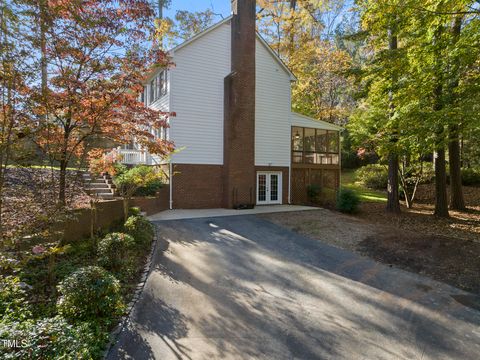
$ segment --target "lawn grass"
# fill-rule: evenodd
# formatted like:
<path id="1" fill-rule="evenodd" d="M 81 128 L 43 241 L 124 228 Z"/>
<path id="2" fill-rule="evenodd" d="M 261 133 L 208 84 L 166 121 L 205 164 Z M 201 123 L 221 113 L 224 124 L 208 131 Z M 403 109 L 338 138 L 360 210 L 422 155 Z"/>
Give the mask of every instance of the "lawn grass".
<path id="1" fill-rule="evenodd" d="M 341 176 L 341 186 L 355 191 L 363 202 L 387 202 L 387 196 L 385 192 L 369 189 L 361 183 L 356 180 L 355 170 L 343 170 Z"/>

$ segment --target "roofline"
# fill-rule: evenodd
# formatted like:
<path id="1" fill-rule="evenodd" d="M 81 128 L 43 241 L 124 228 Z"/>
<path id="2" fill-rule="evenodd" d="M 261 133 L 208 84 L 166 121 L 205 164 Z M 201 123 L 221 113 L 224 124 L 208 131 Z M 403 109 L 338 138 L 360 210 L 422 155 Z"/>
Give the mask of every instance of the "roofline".
<path id="1" fill-rule="evenodd" d="M 175 52 L 181 49 L 196 40 L 212 31 L 225 24 L 232 20 L 233 16 L 232 14 L 224 19 L 217 23 L 209 27 L 201 32 L 186 40 L 182 43 L 167 51 L 167 55 L 173 56 Z M 279 56 L 270 46 L 257 30 L 255 35 L 274 58 L 282 67 L 289 75 L 291 81 L 296 81 L 297 79 L 293 73 Z M 149 73 L 146 79 L 149 79 L 155 75 L 160 69 L 156 69 Z"/>
<path id="2" fill-rule="evenodd" d="M 280 57 L 270 46 L 257 30 L 256 34 L 258 36 L 257 37 L 260 41 L 267 49 L 270 53 L 284 69 L 289 75 L 291 81 L 295 81 L 298 79 L 297 78 L 285 63 Z"/>
<path id="3" fill-rule="evenodd" d="M 341 131 L 345 129 L 341 127 L 332 123 L 330 123 L 326 121 L 318 119 L 312 118 L 308 116 L 292 111 L 291 110 L 291 114 L 294 115 L 298 116 L 305 119 L 320 123 L 324 124 L 331 127 L 339 131 Z"/>
<path id="4" fill-rule="evenodd" d="M 190 38 L 186 40 L 182 43 L 176 46 L 167 52 L 172 54 L 182 48 L 201 37 L 217 28 L 231 20 L 233 17 L 233 15 L 228 16 L 228 17 L 209 27 L 197 34 Z"/>

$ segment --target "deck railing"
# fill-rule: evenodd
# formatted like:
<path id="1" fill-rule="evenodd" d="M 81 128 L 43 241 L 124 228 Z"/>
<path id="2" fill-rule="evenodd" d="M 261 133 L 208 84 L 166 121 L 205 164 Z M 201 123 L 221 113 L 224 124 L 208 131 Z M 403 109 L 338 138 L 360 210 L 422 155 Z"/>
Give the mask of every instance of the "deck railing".
<path id="1" fill-rule="evenodd" d="M 134 150 L 122 149 L 118 149 L 118 151 L 122 157 L 121 161 L 123 164 L 132 165 L 147 164 L 147 151 L 143 150 Z"/>

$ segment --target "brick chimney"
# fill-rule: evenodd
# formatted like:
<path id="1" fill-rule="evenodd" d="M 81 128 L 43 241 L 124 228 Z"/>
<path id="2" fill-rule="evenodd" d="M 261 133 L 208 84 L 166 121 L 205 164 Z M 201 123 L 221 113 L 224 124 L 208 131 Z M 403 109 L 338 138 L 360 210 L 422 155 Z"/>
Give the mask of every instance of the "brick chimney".
<path id="1" fill-rule="evenodd" d="M 224 120 L 224 206 L 228 208 L 251 205 L 255 203 L 256 182 L 255 169 L 255 67 L 256 30 L 255 26 L 256 16 L 256 0 L 232 0 L 231 41 L 231 73 L 225 78 L 224 89 L 224 99 L 225 103 Z"/>

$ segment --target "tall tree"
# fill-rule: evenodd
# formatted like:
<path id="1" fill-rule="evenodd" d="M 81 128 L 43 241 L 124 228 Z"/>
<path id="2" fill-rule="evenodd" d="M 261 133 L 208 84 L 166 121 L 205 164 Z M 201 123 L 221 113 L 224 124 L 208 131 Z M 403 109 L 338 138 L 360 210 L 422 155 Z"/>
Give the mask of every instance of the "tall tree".
<path id="1" fill-rule="evenodd" d="M 350 127 L 354 136 L 364 142 L 369 142 L 388 163 L 387 211 L 393 213 L 400 213 L 399 190 L 399 156 L 402 150 L 402 144 L 400 140 L 400 125 L 401 117 L 399 111 L 399 89 L 400 75 L 404 72 L 406 59 L 404 49 L 398 48 L 404 31 L 403 26 L 408 19 L 404 2 L 396 1 L 374 1 L 366 0 L 357 2 L 361 16 L 362 30 L 367 40 L 371 55 L 361 72 L 361 77 L 365 91 L 363 105 L 357 112 Z M 361 129 L 363 123 L 371 122 L 369 134 Z"/>
<path id="2" fill-rule="evenodd" d="M 449 124 L 449 142 L 448 146 L 449 154 L 450 186 L 450 208 L 456 210 L 465 210 L 465 203 L 463 195 L 461 172 L 460 130 L 459 122 L 455 121 Z M 459 60 L 456 56 L 452 56 L 453 58 L 450 67 L 452 78 L 448 85 L 448 90 L 449 102 L 454 106 L 456 102 L 456 90 L 459 85 L 459 75 L 460 68 Z M 453 48 L 457 44 L 461 34 L 463 15 L 456 15 L 452 22 L 451 32 L 452 46 Z"/>
<path id="3" fill-rule="evenodd" d="M 91 140 L 101 138 L 123 143 L 129 142 L 132 136 L 152 153 L 164 155 L 171 150 L 172 144 L 154 138 L 147 129 L 165 127 L 167 114 L 162 114 L 147 108 L 137 100 L 137 94 L 143 90 L 142 82 L 146 73 L 156 66 L 168 66 L 168 59 L 161 50 L 148 47 L 145 41 L 152 37 L 154 12 L 147 0 L 137 0 L 125 2 L 95 0 L 87 2 L 78 0 L 66 2 L 60 1 L 50 1 L 46 9 L 49 25 L 46 31 L 46 52 L 48 56 L 48 93 L 43 97 L 44 91 L 36 86 L 31 87 L 32 112 L 41 116 L 47 115 L 47 121 L 35 139 L 46 154 L 59 164 L 59 202 L 65 205 L 66 173 L 70 163 L 85 154 Z"/>

